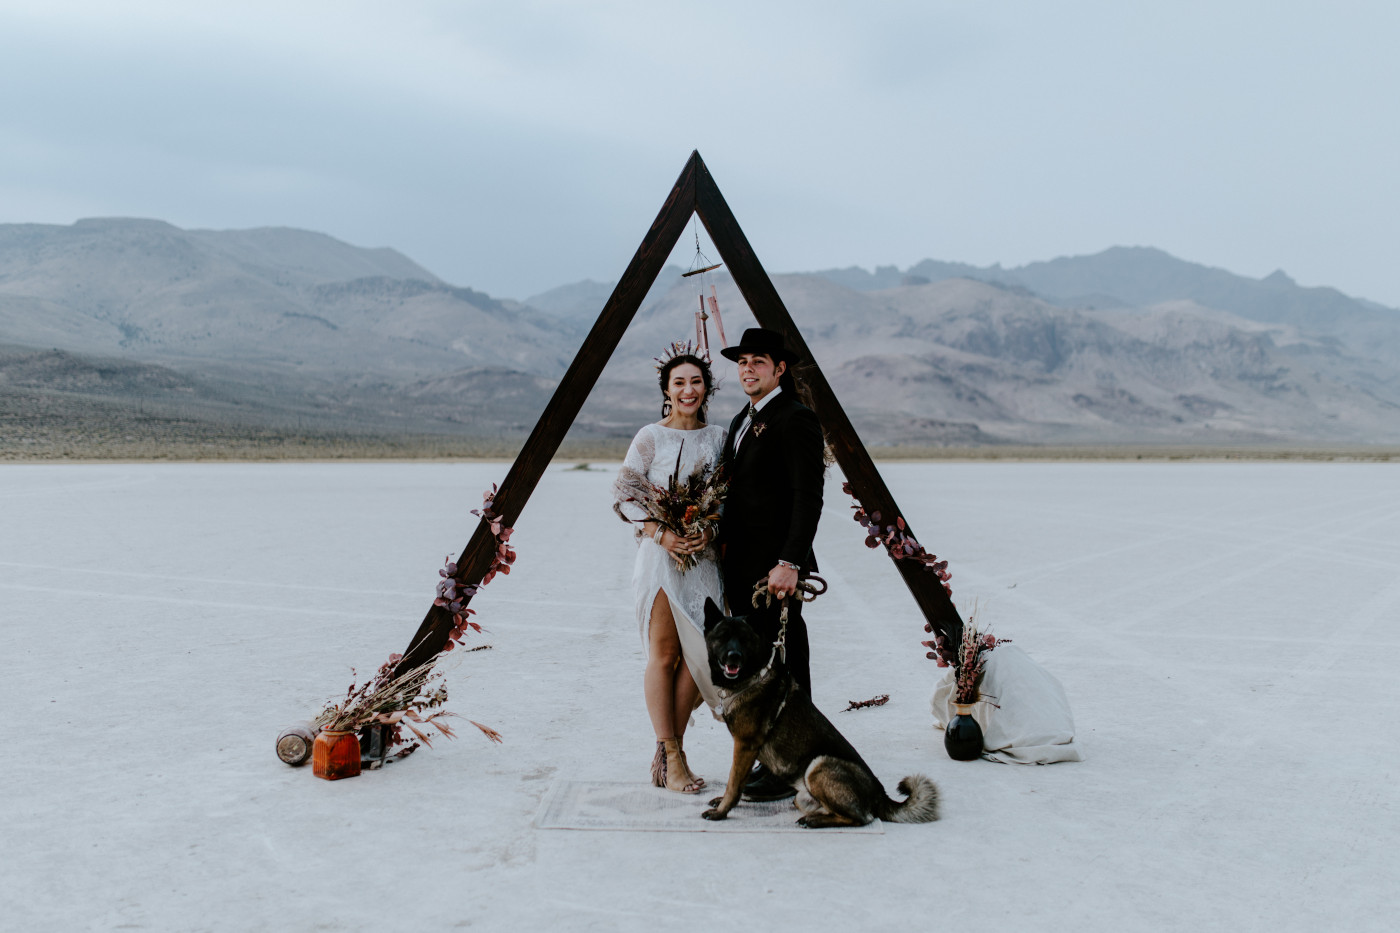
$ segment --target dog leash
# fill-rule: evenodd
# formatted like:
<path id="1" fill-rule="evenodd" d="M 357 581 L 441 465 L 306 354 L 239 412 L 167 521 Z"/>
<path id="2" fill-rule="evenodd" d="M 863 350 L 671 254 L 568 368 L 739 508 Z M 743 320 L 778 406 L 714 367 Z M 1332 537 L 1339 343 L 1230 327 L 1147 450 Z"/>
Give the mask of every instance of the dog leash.
<path id="1" fill-rule="evenodd" d="M 778 637 L 774 644 L 774 655 L 765 669 L 765 673 L 771 667 L 775 658 L 780 658 L 786 664 L 785 644 L 790 600 L 794 597 L 803 602 L 811 602 L 828 590 L 828 584 L 822 577 L 813 574 L 799 581 L 791 596 L 780 597 L 780 627 Z M 763 578 L 755 583 L 751 603 L 754 608 L 760 608 L 760 599 L 766 608 L 771 608 L 775 598 L 768 588 L 767 579 Z"/>
<path id="2" fill-rule="evenodd" d="M 821 577 L 814 574 L 800 581 L 791 597 L 783 597 L 779 600 L 781 608 L 779 633 L 768 661 L 753 679 L 750 685 L 738 691 L 730 691 L 723 688 L 717 688 L 721 701 L 721 712 L 726 715 L 736 698 L 765 684 L 779 658 L 786 664 L 785 643 L 790 599 L 794 597 L 803 602 L 811 602 L 828 590 L 828 583 Z M 769 591 L 765 577 L 755 584 L 751 602 L 753 608 L 760 608 L 760 601 L 770 609 L 775 598 Z M 772 718 L 776 721 L 788 701 L 786 695 L 779 704 Z"/>

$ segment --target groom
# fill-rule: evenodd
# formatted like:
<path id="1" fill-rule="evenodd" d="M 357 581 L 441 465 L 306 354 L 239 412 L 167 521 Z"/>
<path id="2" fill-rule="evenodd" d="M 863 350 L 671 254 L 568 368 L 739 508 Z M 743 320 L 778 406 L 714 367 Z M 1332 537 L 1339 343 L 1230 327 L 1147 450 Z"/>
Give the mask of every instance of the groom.
<path id="1" fill-rule="evenodd" d="M 749 328 L 738 345 L 721 349 L 722 355 L 738 364 L 738 378 L 750 404 L 733 419 L 722 457 L 730 485 L 718 536 L 724 545 L 721 567 L 730 614 L 752 612 L 751 596 L 755 582 L 764 580 L 775 597 L 793 596 L 799 579 L 818 569 L 811 549 L 822 507 L 825 464 L 823 434 L 816 414 L 798 400 L 791 370 L 798 358 L 785 348 L 782 334 L 761 328 Z M 802 603 L 796 597 L 790 601 L 786 645 L 787 665 L 800 689 L 811 698 L 808 634 L 801 616 Z M 748 799 L 778 799 L 795 793 L 790 786 L 761 770 L 744 788 Z"/>

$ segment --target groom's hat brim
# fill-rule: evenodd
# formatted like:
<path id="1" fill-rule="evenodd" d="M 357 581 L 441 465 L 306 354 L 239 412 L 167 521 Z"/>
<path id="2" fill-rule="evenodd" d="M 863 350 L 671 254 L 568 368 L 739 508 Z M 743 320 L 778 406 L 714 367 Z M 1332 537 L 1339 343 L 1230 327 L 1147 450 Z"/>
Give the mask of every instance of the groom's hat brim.
<path id="1" fill-rule="evenodd" d="M 720 349 L 721 355 L 736 363 L 743 354 L 760 354 L 769 356 L 776 362 L 786 362 L 793 365 L 799 360 L 798 356 L 787 349 L 785 345 L 783 335 L 775 331 L 759 328 L 750 328 L 745 331 L 741 340 L 737 345 Z"/>

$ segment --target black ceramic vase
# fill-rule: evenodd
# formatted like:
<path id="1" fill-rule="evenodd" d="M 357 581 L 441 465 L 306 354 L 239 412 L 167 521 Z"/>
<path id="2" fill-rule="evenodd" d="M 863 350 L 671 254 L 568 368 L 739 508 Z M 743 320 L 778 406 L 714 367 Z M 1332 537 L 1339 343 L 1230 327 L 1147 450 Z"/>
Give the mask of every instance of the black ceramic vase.
<path id="1" fill-rule="evenodd" d="M 946 750 L 950 758 L 961 761 L 976 760 L 981 756 L 983 745 L 983 734 L 980 726 L 971 714 L 972 704 L 960 704 L 954 703 L 955 714 L 946 725 L 944 741 Z"/>

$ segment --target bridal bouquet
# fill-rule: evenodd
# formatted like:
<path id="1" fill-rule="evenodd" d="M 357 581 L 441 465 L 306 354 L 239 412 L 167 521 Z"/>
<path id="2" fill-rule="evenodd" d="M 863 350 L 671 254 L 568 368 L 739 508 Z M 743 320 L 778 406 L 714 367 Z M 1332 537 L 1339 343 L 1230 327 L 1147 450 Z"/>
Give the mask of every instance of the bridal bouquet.
<path id="1" fill-rule="evenodd" d="M 654 520 L 678 536 L 686 537 L 717 529 L 722 504 L 728 491 L 728 483 L 718 465 L 710 471 L 701 463 L 685 478 L 680 477 L 682 444 L 675 467 L 665 487 L 654 484 L 642 472 L 623 466 L 616 484 L 620 497 L 614 508 L 625 521 L 638 524 Z M 699 554 L 672 554 L 679 572 L 685 572 L 698 564 Z M 632 519 L 622 513 L 620 506 L 625 502 L 636 503 L 646 513 L 643 519 Z"/>

